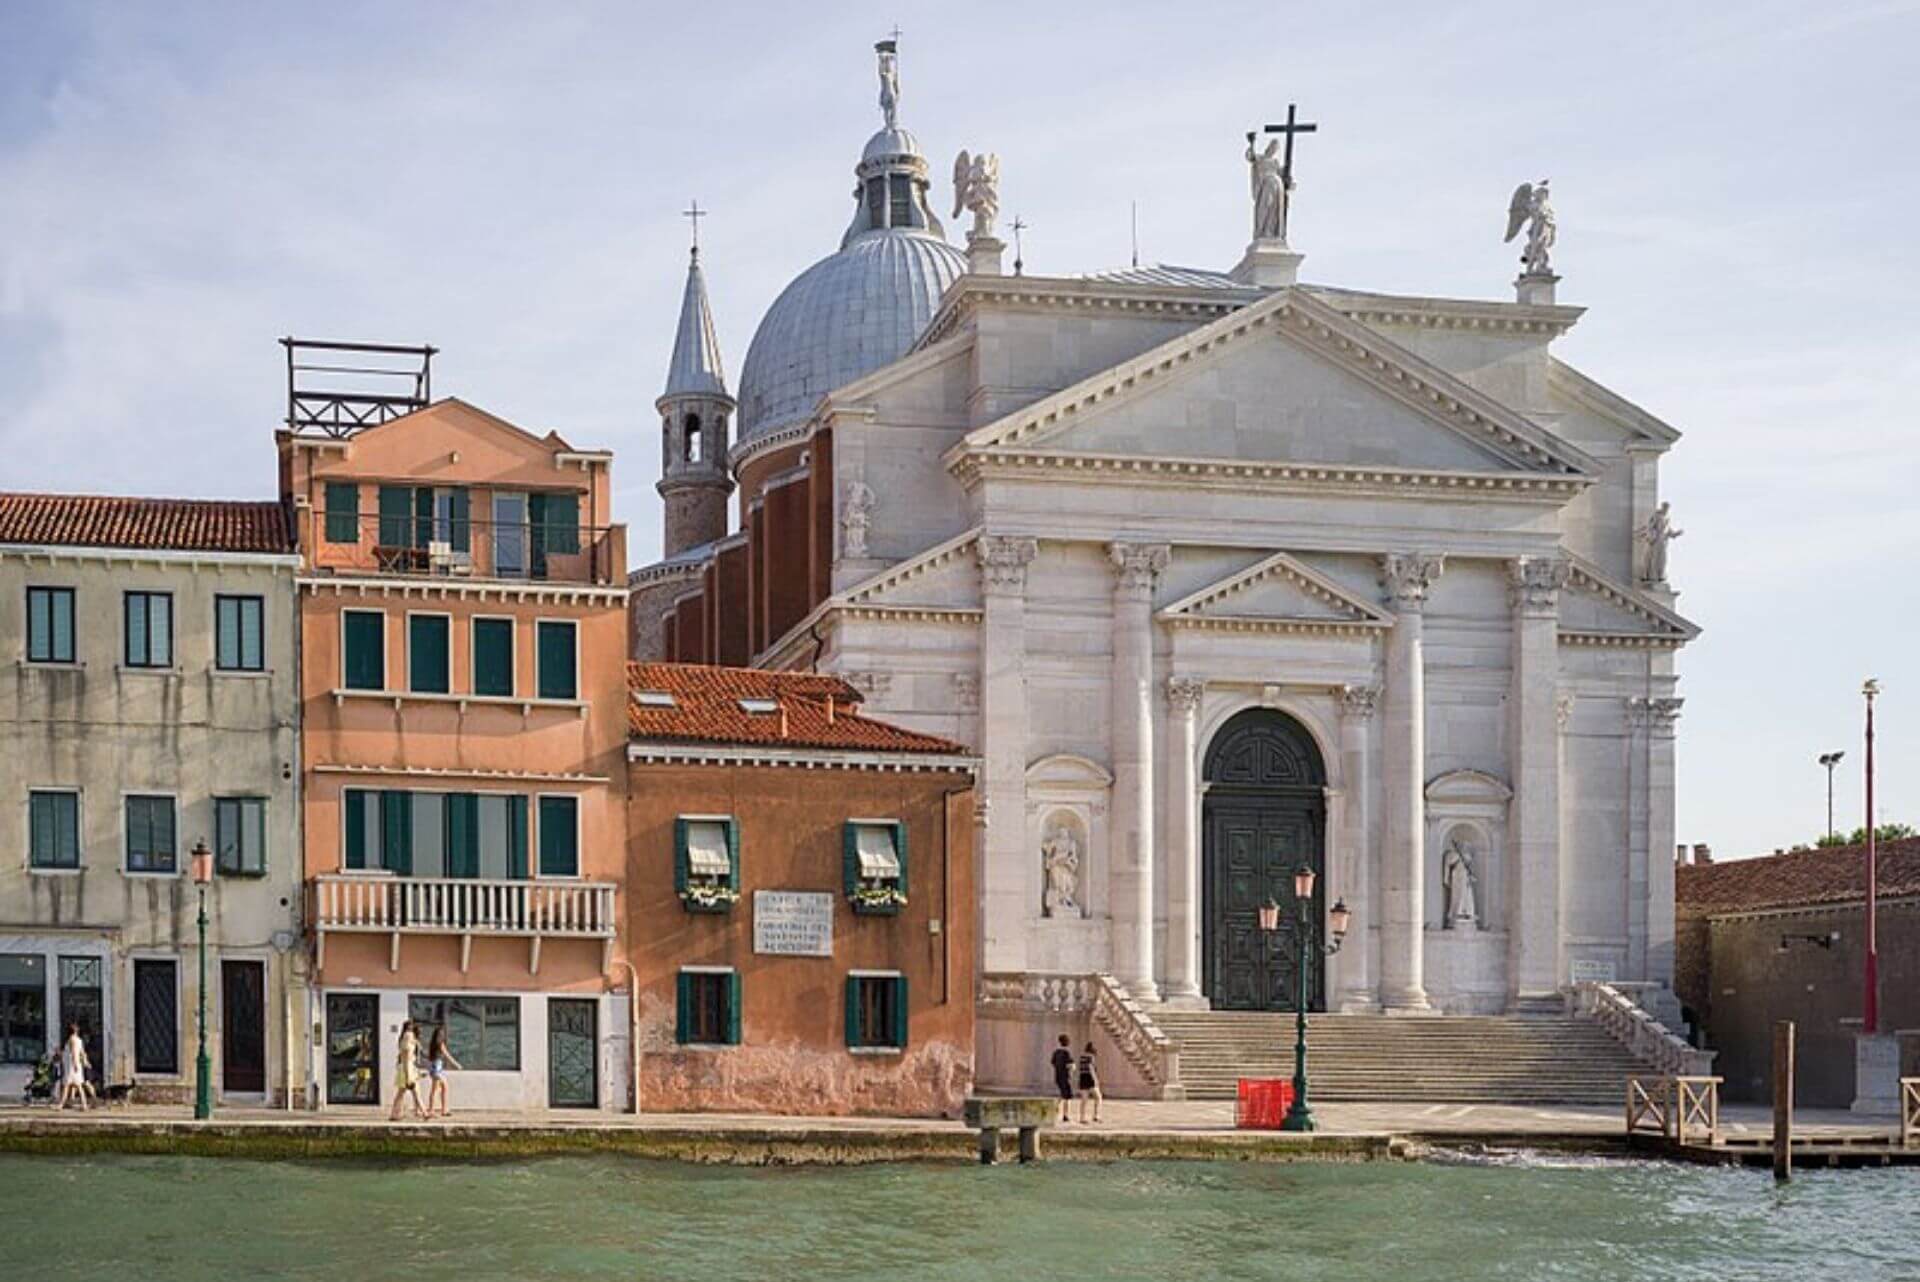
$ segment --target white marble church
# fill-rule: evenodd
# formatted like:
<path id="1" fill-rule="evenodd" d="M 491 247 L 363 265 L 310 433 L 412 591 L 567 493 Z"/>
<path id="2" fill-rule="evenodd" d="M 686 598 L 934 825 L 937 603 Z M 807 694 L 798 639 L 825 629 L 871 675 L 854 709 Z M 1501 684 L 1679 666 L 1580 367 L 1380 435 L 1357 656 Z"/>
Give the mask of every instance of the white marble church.
<path id="1" fill-rule="evenodd" d="M 1318 869 L 1320 911 L 1342 899 L 1352 911 L 1351 937 L 1307 979 L 1313 1009 L 1464 1014 L 1536 1009 L 1575 977 L 1667 982 L 1673 946 L 1675 654 L 1698 630 L 1673 610 L 1657 469 L 1679 433 L 1552 354 L 1583 309 L 1556 302 L 1545 185 L 1516 194 L 1513 223 L 1527 226 L 1523 271 L 1510 301 L 1372 293 L 1302 282 L 1284 231 L 1291 178 L 1271 151 L 1249 147 L 1254 239 L 1232 270 L 1155 266 L 1067 277 L 1013 271 L 994 231 L 998 161 L 976 156 L 956 175 L 975 228 L 961 248 L 941 228 L 924 152 L 900 122 L 898 73 L 891 44 L 881 46 L 883 127 L 859 155 L 851 224 L 836 250 L 797 276 L 762 319 L 731 394 L 695 258 L 662 410 L 668 559 L 634 573 L 634 645 L 640 656 L 831 671 L 856 684 L 877 716 L 971 743 L 983 758 L 982 969 L 990 977 L 1111 974 L 1145 1008 L 1293 1009 L 1293 945 L 1262 940 L 1255 914 L 1269 896 L 1290 909 L 1296 866 Z M 739 528 L 726 529 L 726 496 L 739 486 Z"/>

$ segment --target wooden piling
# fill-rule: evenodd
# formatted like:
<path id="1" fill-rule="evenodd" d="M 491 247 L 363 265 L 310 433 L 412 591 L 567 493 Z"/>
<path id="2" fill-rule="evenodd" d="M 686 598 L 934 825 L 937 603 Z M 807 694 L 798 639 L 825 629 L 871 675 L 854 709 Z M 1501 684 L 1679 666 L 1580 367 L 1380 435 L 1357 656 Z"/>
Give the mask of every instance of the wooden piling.
<path id="1" fill-rule="evenodd" d="M 1793 1021 L 1777 1021 L 1774 1030 L 1772 1071 L 1773 1087 L 1773 1122 L 1772 1163 L 1774 1176 L 1779 1182 L 1791 1179 L 1791 1143 L 1795 1064 L 1795 1025 Z"/>

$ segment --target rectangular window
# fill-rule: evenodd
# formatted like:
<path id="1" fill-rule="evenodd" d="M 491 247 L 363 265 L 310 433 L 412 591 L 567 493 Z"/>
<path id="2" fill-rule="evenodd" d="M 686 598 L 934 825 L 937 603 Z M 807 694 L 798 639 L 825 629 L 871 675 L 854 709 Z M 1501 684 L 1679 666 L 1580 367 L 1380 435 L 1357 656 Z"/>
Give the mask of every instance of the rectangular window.
<path id="1" fill-rule="evenodd" d="M 74 604 L 74 589 L 57 587 L 28 587 L 27 592 L 28 635 L 26 657 L 29 662 L 46 663 L 75 663 Z"/>
<path id="2" fill-rule="evenodd" d="M 0 954 L 0 1063 L 30 1065 L 40 1060 L 47 1052 L 46 959 L 39 954 Z"/>
<path id="3" fill-rule="evenodd" d="M 170 593 L 131 591 L 124 594 L 125 628 L 125 665 L 134 668 L 172 668 L 173 661 L 172 597 Z"/>
<path id="4" fill-rule="evenodd" d="M 688 911 L 725 912 L 739 899 L 739 833 L 737 821 L 731 816 L 693 815 L 675 817 L 675 891 Z"/>
<path id="5" fill-rule="evenodd" d="M 524 880 L 528 874 L 528 798 L 516 795 L 390 791 L 347 789 L 344 794 L 344 866 L 351 870 L 384 869 L 399 875 Z"/>
<path id="6" fill-rule="evenodd" d="M 679 1044 L 738 1045 L 741 1040 L 741 981 L 737 971 L 706 971 L 682 970 L 677 975 L 676 1034 Z"/>
<path id="7" fill-rule="evenodd" d="M 910 179 L 905 174 L 892 174 L 890 178 L 890 214 L 889 225 L 895 227 L 906 227 L 918 225 L 913 213 Z"/>
<path id="8" fill-rule="evenodd" d="M 851 1048 L 904 1048 L 907 1044 L 908 1016 L 906 978 L 898 973 L 856 973 L 848 975 L 846 986 L 846 1025 L 847 1045 Z"/>
<path id="9" fill-rule="evenodd" d="M 214 799 L 216 869 L 225 876 L 261 876 L 266 872 L 266 827 L 267 799 L 259 797 L 219 797 Z"/>
<path id="10" fill-rule="evenodd" d="M 385 690 L 385 659 L 384 614 L 376 611 L 346 610 L 342 612 L 343 658 L 343 684 L 346 689 L 367 690 Z"/>
<path id="11" fill-rule="evenodd" d="M 536 493 L 529 494 L 529 516 L 536 553 L 536 575 L 544 574 L 544 555 L 574 555 L 580 551 L 579 528 L 579 496 L 574 493 Z"/>
<path id="12" fill-rule="evenodd" d="M 134 987 L 134 1066 L 137 1073 L 173 1075 L 178 1074 L 178 995 L 175 963 L 170 960 L 136 959 L 133 963 Z"/>
<path id="13" fill-rule="evenodd" d="M 413 614 L 408 616 L 408 650 L 409 690 L 422 693 L 450 693 L 450 619 L 445 615 Z"/>
<path id="14" fill-rule="evenodd" d="M 30 791 L 29 796 L 29 838 L 30 866 L 37 868 L 77 868 L 79 864 L 78 811 L 79 793 L 71 791 Z"/>
<path id="15" fill-rule="evenodd" d="M 379 522 L 378 542 L 381 546 L 391 548 L 408 548 L 416 545 L 414 525 L 414 494 L 411 487 L 382 485 L 378 490 Z M 431 502 L 429 491 L 429 510 Z"/>
<path id="16" fill-rule="evenodd" d="M 172 873 L 177 870 L 175 803 L 171 796 L 127 796 L 125 800 L 126 870 L 130 872 Z"/>
<path id="17" fill-rule="evenodd" d="M 542 877 L 573 877 L 579 875 L 578 843 L 578 801 L 573 796 L 540 796 L 538 800 L 539 872 Z"/>
<path id="18" fill-rule="evenodd" d="M 894 913 L 907 902 L 908 882 L 907 831 L 905 823 L 890 819 L 853 819 L 843 825 L 843 879 L 845 892 L 857 913 Z"/>
<path id="19" fill-rule="evenodd" d="M 409 1017 L 416 1022 L 423 1051 L 431 1046 L 433 1029 L 446 1028 L 450 1052 L 462 1071 L 520 1071 L 520 1003 L 514 998 L 412 995 L 409 999 Z"/>
<path id="20" fill-rule="evenodd" d="M 540 620 L 536 623 L 537 693 L 538 698 L 571 700 L 578 697 L 576 664 L 577 646 L 577 626 L 571 621 Z"/>
<path id="21" fill-rule="evenodd" d="M 215 599 L 216 621 L 216 668 L 228 671 L 264 671 L 264 602 L 262 597 L 217 595 Z"/>
<path id="22" fill-rule="evenodd" d="M 359 485 L 353 482 L 327 482 L 325 489 L 325 506 L 324 539 L 330 543 L 356 544 L 360 541 L 359 526 Z"/>
<path id="23" fill-rule="evenodd" d="M 472 692 L 477 695 L 511 697 L 514 692 L 514 620 L 498 618 L 475 618 L 472 623 Z"/>

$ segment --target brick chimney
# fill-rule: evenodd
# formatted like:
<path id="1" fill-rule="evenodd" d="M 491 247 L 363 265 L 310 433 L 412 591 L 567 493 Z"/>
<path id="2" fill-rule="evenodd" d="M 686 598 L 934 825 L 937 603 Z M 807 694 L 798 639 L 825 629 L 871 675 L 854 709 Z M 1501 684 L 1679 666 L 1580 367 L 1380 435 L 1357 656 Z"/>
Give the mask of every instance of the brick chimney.
<path id="1" fill-rule="evenodd" d="M 1693 862 L 1697 865 L 1711 865 L 1713 861 L 1710 846 L 1704 843 L 1695 843 L 1693 847 Z"/>
<path id="2" fill-rule="evenodd" d="M 1676 867 L 1684 867 L 1690 865 L 1690 847 L 1685 843 L 1678 843 L 1676 847 L 1675 863 Z"/>

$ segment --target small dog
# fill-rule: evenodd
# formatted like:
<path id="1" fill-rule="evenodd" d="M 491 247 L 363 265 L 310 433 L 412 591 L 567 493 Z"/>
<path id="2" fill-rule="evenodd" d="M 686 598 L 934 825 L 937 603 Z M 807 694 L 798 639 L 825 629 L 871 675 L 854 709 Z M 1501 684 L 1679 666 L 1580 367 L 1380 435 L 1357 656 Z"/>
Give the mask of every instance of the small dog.
<path id="1" fill-rule="evenodd" d="M 97 1090 L 97 1097 L 103 1104 L 126 1106 L 132 1103 L 136 1082 L 106 1084 Z"/>

